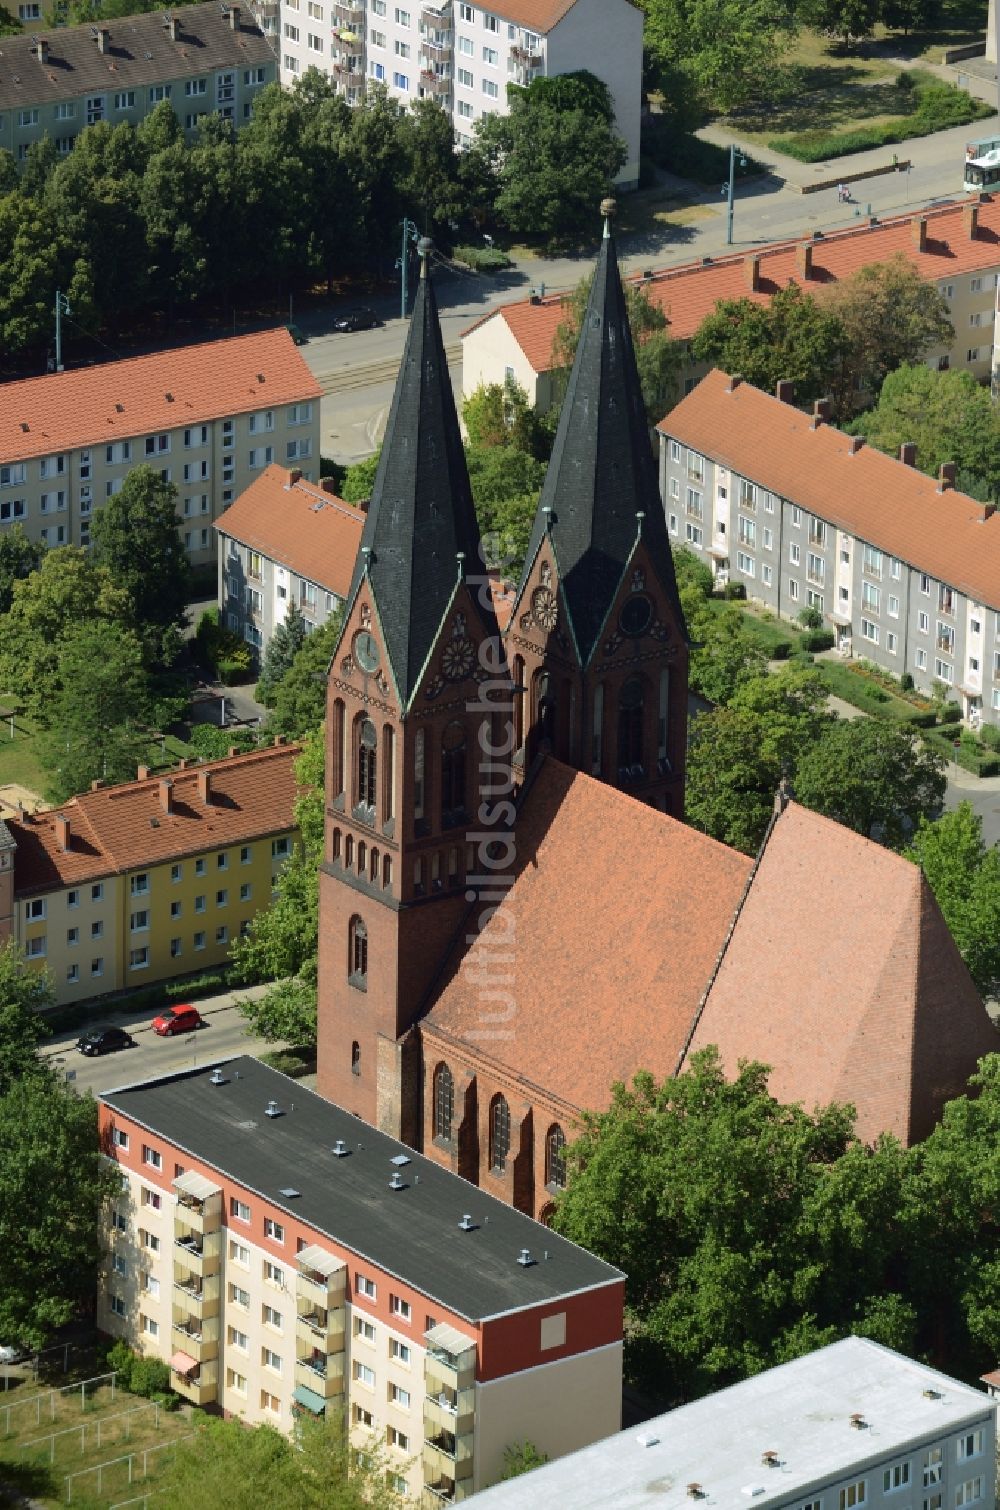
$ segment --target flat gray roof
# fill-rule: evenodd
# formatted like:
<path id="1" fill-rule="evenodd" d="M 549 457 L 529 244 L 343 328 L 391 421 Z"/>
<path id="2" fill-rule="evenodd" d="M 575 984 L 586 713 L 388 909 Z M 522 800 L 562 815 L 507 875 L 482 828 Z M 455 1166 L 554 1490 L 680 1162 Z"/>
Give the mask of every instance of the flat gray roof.
<path id="1" fill-rule="evenodd" d="M 253 1192 L 471 1322 L 549 1302 L 572 1293 L 621 1281 L 620 1271 L 249 1055 L 221 1062 L 225 1084 L 210 1084 L 212 1065 L 115 1089 L 98 1097 L 104 1104 Z M 390 1189 L 390 1178 L 398 1167 L 405 1188 Z M 331 1149 L 342 1138 L 351 1152 L 340 1158 Z M 474 1231 L 462 1231 L 458 1224 L 466 1213 L 473 1218 Z M 526 1247 L 536 1262 L 524 1267 L 517 1260 Z M 273 1099 L 283 1114 L 269 1118 L 265 1109 Z"/>
<path id="2" fill-rule="evenodd" d="M 255 21 L 248 0 L 239 8 L 237 25 L 231 25 L 228 8 L 212 0 L 206 3 L 98 22 L 57 28 L 29 22 L 21 33 L 0 37 L 0 110 L 37 106 L 79 97 L 118 92 L 187 77 L 222 68 L 241 68 L 276 63 L 275 53 Z M 101 53 L 96 38 L 98 27 L 110 32 L 107 50 Z M 172 40 L 164 20 L 165 13 L 176 15 L 177 39 Z M 41 38 L 49 45 L 44 63 L 36 54 L 34 38 Z M 202 103 L 215 105 L 214 99 L 206 95 Z M 175 109 L 182 111 L 181 102 L 174 100 Z"/>
<path id="3" fill-rule="evenodd" d="M 906 1448 L 994 1416 L 996 1407 L 987 1395 L 871 1341 L 852 1336 L 621 1433 L 477 1496 L 484 1510 L 552 1510 L 556 1506 L 584 1510 L 647 1510 L 690 1510 L 700 1502 L 687 1496 L 687 1485 L 700 1484 L 706 1506 L 774 1507 L 802 1500 L 811 1488 L 836 1482 L 858 1468 L 899 1457 Z M 981 1469 L 993 1486 L 993 1456 L 983 1456 Z M 764 1466 L 761 1455 L 772 1450 L 779 1458 L 778 1466 Z M 867 1424 L 858 1430 L 850 1422 L 859 1413 Z"/>

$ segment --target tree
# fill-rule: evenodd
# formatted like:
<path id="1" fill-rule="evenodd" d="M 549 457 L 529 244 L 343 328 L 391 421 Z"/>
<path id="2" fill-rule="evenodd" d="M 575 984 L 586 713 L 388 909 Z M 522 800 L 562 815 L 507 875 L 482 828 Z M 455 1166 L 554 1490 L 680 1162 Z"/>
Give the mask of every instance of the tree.
<path id="1" fill-rule="evenodd" d="M 949 345 L 955 336 L 945 301 L 935 283 L 927 282 L 908 260 L 900 254 L 886 262 L 864 266 L 845 280 L 830 285 L 822 296 L 826 309 L 838 319 L 846 335 L 845 348 L 833 375 L 833 395 L 837 417 L 848 418 L 856 405 L 858 391 L 877 394 L 889 373 L 906 364 L 917 364 L 934 345 Z"/>
<path id="2" fill-rule="evenodd" d="M 340 495 L 344 501 L 355 504 L 371 498 L 381 453 L 381 445 L 371 456 L 351 465 L 346 470 Z"/>
<path id="3" fill-rule="evenodd" d="M 652 77 L 661 88 L 693 87 L 703 105 L 710 105 L 729 111 L 765 94 L 773 80 L 775 65 L 794 35 L 793 6 L 760 0 L 643 0 L 646 22 L 644 37 Z"/>
<path id="4" fill-rule="evenodd" d="M 540 1451 L 532 1441 L 526 1439 L 522 1442 L 517 1442 L 505 1447 L 503 1454 L 504 1466 L 500 1481 L 508 1481 L 521 1476 L 543 1465 L 549 1461 L 548 1455 Z"/>
<path id="5" fill-rule="evenodd" d="M 302 1048 L 315 1045 L 318 930 L 318 878 L 324 850 L 324 745 L 322 725 L 307 738 L 295 768 L 299 789 L 295 805 L 295 821 L 302 840 L 282 867 L 276 882 L 276 894 L 269 908 L 256 914 L 246 936 L 235 941 L 230 955 L 234 972 L 243 982 L 270 981 L 275 983 L 262 999 L 240 1003 L 240 1010 L 256 1032 L 269 1041 L 284 1040 Z"/>
<path id="6" fill-rule="evenodd" d="M 85 318 L 91 303 L 91 274 L 89 256 L 84 243 L 73 243 L 58 232 L 45 215 L 40 202 L 18 190 L 0 196 L 0 345 L 10 353 L 45 344 L 51 329 L 53 287 L 62 286 L 78 319 Z"/>
<path id="7" fill-rule="evenodd" d="M 820 30 L 832 32 L 840 36 L 845 46 L 854 41 L 859 41 L 872 33 L 876 22 L 880 18 L 881 0 L 800 0 L 799 17 L 803 22 Z"/>
<path id="8" fill-rule="evenodd" d="M 761 720 L 732 708 L 720 707 L 696 716 L 691 729 L 686 771 L 685 814 L 689 823 L 719 841 L 753 855 L 762 841 L 773 810 L 774 798 L 782 773 L 781 761 L 763 749 Z"/>
<path id="9" fill-rule="evenodd" d="M 662 1084 L 641 1072 L 629 1088 L 616 1084 L 608 1111 L 584 1113 L 579 1139 L 568 1150 L 570 1177 L 553 1219 L 556 1229 L 625 1271 L 629 1378 L 675 1401 L 704 1393 L 855 1330 L 890 1332 L 895 1346 L 913 1334 L 913 1317 L 905 1303 L 887 1308 L 882 1297 L 897 1295 L 890 1264 L 900 1245 L 906 1153 L 890 1138 L 865 1151 L 854 1140 L 852 1108 L 833 1105 L 812 1112 L 778 1103 L 768 1092 L 766 1066 L 743 1062 L 726 1076 L 715 1049 L 694 1054 L 687 1070 Z"/>
<path id="10" fill-rule="evenodd" d="M 836 314 L 794 283 L 776 292 L 768 304 L 745 298 L 718 301 L 714 310 L 703 318 L 690 345 L 695 358 L 739 376 L 758 387 L 773 393 L 778 380 L 791 380 L 795 385 L 795 402 L 807 406 L 829 391 L 830 372 L 843 358 L 847 336 L 842 323 Z"/>
<path id="11" fill-rule="evenodd" d="M 721 614 L 707 620 L 701 642 L 692 657 L 690 680 L 693 689 L 715 704 L 726 704 L 730 702 L 738 686 L 748 679 L 761 676 L 767 670 L 767 655 L 760 643 L 747 630 L 743 613 L 735 607 L 729 607 Z"/>
<path id="12" fill-rule="evenodd" d="M 205 1420 L 198 1424 L 193 1435 L 179 1443 L 157 1475 L 157 1495 L 166 1510 L 212 1510 L 238 1502 L 241 1510 L 269 1510 L 276 1504 L 284 1510 L 396 1510 L 403 1503 L 389 1484 L 387 1458 L 375 1437 L 359 1451 L 335 1411 L 322 1419 L 300 1418 L 291 1439 L 269 1425 L 247 1426 L 238 1418 Z"/>
<path id="13" fill-rule="evenodd" d="M 685 345 L 669 337 L 667 317 L 662 308 L 652 302 L 645 288 L 631 279 L 622 284 L 647 416 L 651 425 L 658 423 L 677 399 L 680 371 L 687 359 Z M 553 342 L 553 363 L 556 379 L 553 409 L 557 415 L 573 363 L 594 277 L 592 272 L 585 276 L 562 302 L 564 317 L 556 331 Z"/>
<path id="14" fill-rule="evenodd" d="M 0 1239 L 5 1257 L 0 1269 L 0 1334 L 6 1341 L 23 1342 L 37 1348 L 44 1345 L 53 1329 L 69 1321 L 81 1306 L 91 1305 L 98 1280 L 100 1202 L 120 1191 L 120 1177 L 101 1156 L 97 1132 L 97 1107 L 92 1097 L 76 1095 L 39 1067 L 35 1072 L 21 1076 L 0 1095 Z"/>
<path id="15" fill-rule="evenodd" d="M 477 449 L 499 446 L 511 446 L 540 460 L 545 460 L 549 447 L 537 415 L 525 391 L 511 376 L 504 383 L 480 384 L 462 403 L 462 416 L 470 446 Z"/>
<path id="16" fill-rule="evenodd" d="M 984 994 L 995 991 L 1000 978 L 1000 851 L 995 847 L 987 848 L 982 838 L 982 822 L 968 802 L 961 802 L 957 808 L 932 821 L 922 818 L 906 855 L 922 868 L 958 947 L 979 990 Z"/>
<path id="17" fill-rule="evenodd" d="M 120 491 L 95 511 L 91 528 L 91 554 L 99 567 L 105 567 L 113 583 L 128 595 L 134 628 L 152 664 L 169 664 L 176 656 L 191 585 L 191 568 L 178 532 L 177 491 L 145 463 L 130 470 Z"/>
<path id="18" fill-rule="evenodd" d="M 28 576 L 39 567 L 46 548 L 41 543 L 29 539 L 19 522 L 0 536 L 0 615 L 7 613 L 12 605 L 14 582 Z"/>
<path id="19" fill-rule="evenodd" d="M 414 100 L 399 121 L 399 135 L 406 164 L 400 187 L 403 198 L 415 213 L 419 205 L 421 213 L 416 217 L 426 234 L 448 233 L 452 223 L 460 220 L 465 212 L 459 176 L 452 118 L 435 99 Z"/>
<path id="20" fill-rule="evenodd" d="M 46 728 L 38 737 L 38 755 L 50 774 L 49 798 L 57 803 L 88 789 L 94 779 L 116 782 L 134 778 L 136 766 L 136 740 L 140 730 L 148 728 L 154 713 L 148 674 L 144 666 L 142 646 L 134 633 L 100 620 L 70 628 L 59 641 L 55 685 L 46 705 Z"/>
<path id="21" fill-rule="evenodd" d="M 343 617 L 343 608 L 330 615 L 324 624 L 308 635 L 278 687 L 268 724 L 269 729 L 295 739 L 302 738 L 319 728 L 325 716 L 328 673 L 334 650 L 339 638 Z"/>
<path id="22" fill-rule="evenodd" d="M 545 473 L 544 465 L 526 452 L 514 446 L 478 446 L 467 445 L 466 454 L 471 486 L 488 565 L 513 574 L 520 570 L 528 542 Z"/>
<path id="23" fill-rule="evenodd" d="M 17 1081 L 38 1070 L 37 1047 L 48 1035 L 49 1029 L 41 1013 L 54 1004 L 54 993 L 51 979 L 47 972 L 34 970 L 27 965 L 23 952 L 15 940 L 9 939 L 0 951 L 0 1097 L 4 1096 Z"/>
<path id="24" fill-rule="evenodd" d="M 1000 414 L 987 389 L 980 386 L 970 372 L 959 370 L 936 371 L 923 364 L 905 365 L 886 375 L 876 406 L 855 421 L 850 428 L 881 450 L 896 456 L 902 444 L 910 441 L 916 445 L 916 466 L 935 477 L 942 463 L 955 462 L 961 487 L 973 489 L 988 500 L 1000 498 Z"/>
<path id="25" fill-rule="evenodd" d="M 558 94 L 534 83 L 522 90 L 513 85 L 508 92 L 509 113 L 483 115 L 476 123 L 473 151 L 486 163 L 495 183 L 495 212 L 512 233 L 546 237 L 551 242 L 570 241 L 593 226 L 595 207 L 628 156 L 625 144 L 612 128 L 610 100 L 605 84 L 588 75 L 587 96 L 589 102 L 601 91 L 607 107 L 600 110 L 578 102 L 579 97 L 564 85 Z"/>
<path id="26" fill-rule="evenodd" d="M 901 725 L 866 717 L 848 720 L 838 719 L 825 730 L 822 738 L 802 754 L 795 772 L 795 792 L 799 801 L 868 837 L 876 837 L 891 847 L 899 847 L 921 822 L 939 811 L 947 788 L 943 760 L 923 745 L 915 731 Z"/>
<path id="27" fill-rule="evenodd" d="M 277 688 L 306 639 L 305 621 L 296 605 L 291 603 L 284 619 L 278 623 L 267 646 L 256 691 L 257 700 L 267 707 L 273 706 Z"/>
<path id="28" fill-rule="evenodd" d="M 131 625 L 132 609 L 127 593 L 114 584 L 107 569 L 97 564 L 86 550 L 69 546 L 47 551 L 35 572 L 14 582 L 11 608 L 0 620 L 0 681 L 5 691 L 14 695 L 29 713 L 46 723 L 52 695 L 59 690 L 59 658 L 62 639 L 78 625 L 100 621 L 124 629 Z"/>

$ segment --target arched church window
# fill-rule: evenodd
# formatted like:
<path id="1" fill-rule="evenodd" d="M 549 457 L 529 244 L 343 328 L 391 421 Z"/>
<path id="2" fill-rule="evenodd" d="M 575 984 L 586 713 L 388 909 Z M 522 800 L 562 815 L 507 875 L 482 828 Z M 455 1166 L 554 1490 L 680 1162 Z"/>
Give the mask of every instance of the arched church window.
<path id="1" fill-rule="evenodd" d="M 351 1068 L 352 1074 L 360 1076 L 361 1071 L 361 1057 L 360 1046 L 358 1042 L 354 1041 L 351 1048 Z"/>
<path id="2" fill-rule="evenodd" d="M 454 1081 L 449 1066 L 442 1062 L 435 1069 L 433 1084 L 433 1128 L 435 1137 L 446 1142 L 451 1142 L 453 1133 L 454 1097 Z"/>
<path id="3" fill-rule="evenodd" d="M 619 693 L 618 708 L 618 757 L 617 761 L 619 781 L 626 782 L 636 780 L 644 774 L 643 747 L 644 705 L 644 688 L 641 678 L 635 677 L 624 683 Z"/>
<path id="4" fill-rule="evenodd" d="M 357 759 L 357 805 L 364 811 L 359 815 L 369 822 L 374 822 L 377 787 L 377 733 L 374 723 L 369 719 L 361 719 L 358 728 Z"/>
<path id="5" fill-rule="evenodd" d="M 368 939 L 366 926 L 360 917 L 354 916 L 349 927 L 349 977 L 352 984 L 362 989 L 367 989 L 368 949 Z"/>
<path id="6" fill-rule="evenodd" d="M 466 779 L 466 739 L 464 726 L 457 720 L 446 725 L 441 741 L 441 801 L 442 825 L 447 828 L 465 821 Z"/>
<path id="7" fill-rule="evenodd" d="M 490 1169 L 495 1174 L 505 1174 L 510 1151 L 510 1115 L 508 1103 L 501 1093 L 493 1098 L 490 1110 Z"/>
<path id="8" fill-rule="evenodd" d="M 553 1124 L 546 1135 L 545 1164 L 545 1182 L 547 1186 L 562 1188 L 566 1183 L 566 1167 L 565 1156 L 566 1138 L 559 1124 Z"/>

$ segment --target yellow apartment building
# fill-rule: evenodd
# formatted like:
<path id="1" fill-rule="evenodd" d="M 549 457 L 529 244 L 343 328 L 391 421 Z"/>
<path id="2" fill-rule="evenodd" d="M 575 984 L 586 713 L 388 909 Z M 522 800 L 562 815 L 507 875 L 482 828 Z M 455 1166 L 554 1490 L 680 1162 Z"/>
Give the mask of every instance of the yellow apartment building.
<path id="1" fill-rule="evenodd" d="M 56 809 L 35 814 L 21 813 L 7 824 L 10 843 L 2 855 L 13 854 L 13 928 L 29 962 L 51 971 L 59 1006 L 225 964 L 233 940 L 245 932 L 256 913 L 270 903 L 277 874 L 297 840 L 294 816 L 296 746 L 277 741 L 272 746 L 152 777 L 141 766 L 137 780 L 115 786 L 98 786 Z"/>

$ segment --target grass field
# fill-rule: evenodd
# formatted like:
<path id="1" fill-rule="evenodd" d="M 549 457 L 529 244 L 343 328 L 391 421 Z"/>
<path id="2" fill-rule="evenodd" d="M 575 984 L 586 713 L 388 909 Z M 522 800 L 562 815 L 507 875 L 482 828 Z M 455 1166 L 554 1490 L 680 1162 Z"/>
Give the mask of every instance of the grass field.
<path id="1" fill-rule="evenodd" d="M 137 1493 L 145 1472 L 153 1474 L 161 1450 L 193 1429 L 190 1407 L 170 1413 L 143 1399 L 105 1384 L 95 1390 L 87 1389 L 84 1409 L 79 1385 L 54 1391 L 27 1381 L 0 1397 L 0 1478 L 14 1489 L 47 1507 L 70 1503 L 88 1510 L 112 1505 Z M 81 1474 L 67 1490 L 67 1475 Z M 6 1430 L 9 1408 L 10 1432 Z M 0 1504 L 6 1503 L 0 1489 Z"/>

